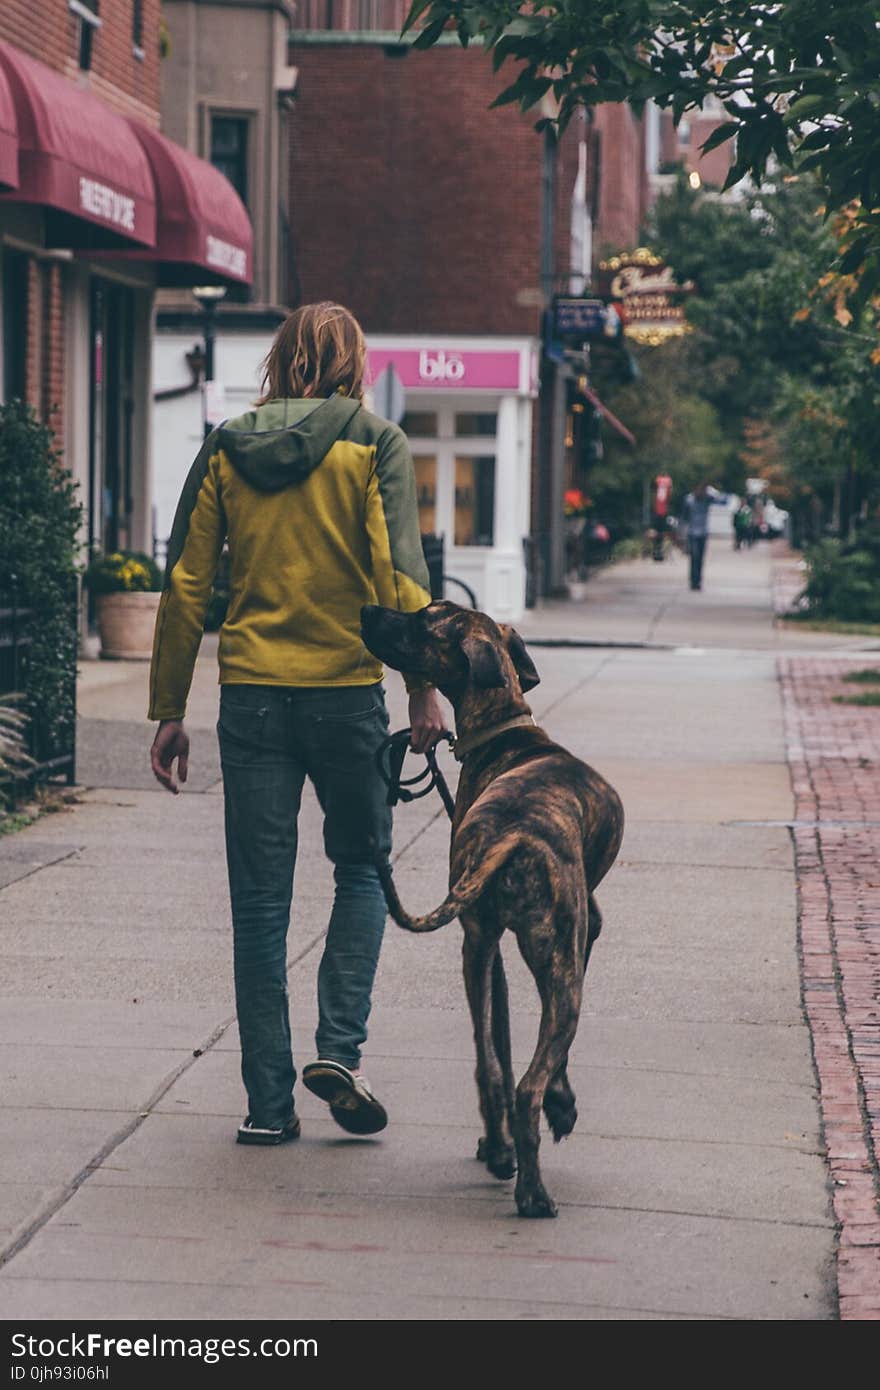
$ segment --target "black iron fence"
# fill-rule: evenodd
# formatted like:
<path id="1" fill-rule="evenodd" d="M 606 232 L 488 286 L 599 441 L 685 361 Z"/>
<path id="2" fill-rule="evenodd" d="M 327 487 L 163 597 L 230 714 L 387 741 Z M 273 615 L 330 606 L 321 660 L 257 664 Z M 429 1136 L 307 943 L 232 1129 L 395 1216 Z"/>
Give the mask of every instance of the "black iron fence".
<path id="1" fill-rule="evenodd" d="M 68 717 L 50 719 L 40 705 L 23 698 L 16 705 L 28 715 L 26 732 L 27 750 L 33 760 L 25 775 L 16 777 L 5 791 L 14 801 L 31 792 L 36 785 L 63 778 L 70 785 L 76 780 L 76 664 L 63 677 L 64 689 L 61 693 Z M 20 606 L 15 591 L 0 591 L 0 698 L 12 696 L 25 697 L 29 687 L 29 665 L 38 615 L 28 608 Z M 78 596 L 76 579 L 72 576 L 68 609 L 72 632 L 76 634 L 78 617 Z"/>

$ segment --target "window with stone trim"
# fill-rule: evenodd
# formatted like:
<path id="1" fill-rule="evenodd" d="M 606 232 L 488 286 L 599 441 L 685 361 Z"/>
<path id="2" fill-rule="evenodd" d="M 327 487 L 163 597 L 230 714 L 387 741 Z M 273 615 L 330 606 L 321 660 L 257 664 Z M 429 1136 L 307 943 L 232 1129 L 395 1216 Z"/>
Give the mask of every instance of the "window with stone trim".
<path id="1" fill-rule="evenodd" d="M 132 13 L 132 41 L 133 51 L 136 57 L 143 58 L 144 54 L 144 48 L 143 39 L 144 33 L 143 0 L 133 0 Z"/>
<path id="2" fill-rule="evenodd" d="M 80 70 L 87 71 L 91 70 L 94 40 L 103 23 L 99 14 L 99 0 L 68 0 L 68 9 L 77 19 L 78 62 Z"/>
<path id="3" fill-rule="evenodd" d="M 248 207 L 248 133 L 249 119 L 245 117 L 211 113 L 210 123 L 210 162 L 225 176 L 235 189 L 244 204 Z"/>

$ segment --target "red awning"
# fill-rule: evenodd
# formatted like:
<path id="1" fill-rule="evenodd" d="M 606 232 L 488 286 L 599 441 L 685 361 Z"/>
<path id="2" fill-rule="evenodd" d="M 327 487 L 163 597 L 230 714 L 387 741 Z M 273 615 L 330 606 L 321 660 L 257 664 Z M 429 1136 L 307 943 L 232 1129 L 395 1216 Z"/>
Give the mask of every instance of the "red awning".
<path id="1" fill-rule="evenodd" d="M 132 120 L 129 125 L 143 146 L 151 166 L 157 190 L 158 212 L 156 247 L 144 259 L 160 262 L 159 283 L 165 285 L 191 285 L 201 283 L 225 282 L 252 283 L 253 234 L 248 212 L 228 180 L 211 164 L 188 151 L 156 131 Z"/>
<path id="2" fill-rule="evenodd" d="M 633 447 L 636 442 L 635 435 L 625 426 L 588 386 L 580 386 L 580 392 L 621 437 Z"/>
<path id="3" fill-rule="evenodd" d="M 9 84 L 0 66 L 0 184 L 13 189 L 18 185 L 18 141 L 17 122 L 14 104 Z"/>
<path id="4" fill-rule="evenodd" d="M 0 41 L 0 72 L 5 76 L 13 98 L 18 129 L 18 187 L 0 197 L 44 205 L 61 215 L 48 226 L 49 241 L 73 247 L 136 244 L 152 248 L 156 239 L 156 196 L 149 162 L 130 124 L 100 99 L 9 44 Z"/>

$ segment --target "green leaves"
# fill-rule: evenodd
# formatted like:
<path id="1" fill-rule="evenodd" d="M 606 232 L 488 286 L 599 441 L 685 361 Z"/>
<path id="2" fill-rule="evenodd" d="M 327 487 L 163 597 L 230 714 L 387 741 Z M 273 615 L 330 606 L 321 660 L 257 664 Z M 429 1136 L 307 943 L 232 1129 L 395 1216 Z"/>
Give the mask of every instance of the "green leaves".
<path id="1" fill-rule="evenodd" d="M 801 97 L 792 102 L 783 119 L 786 126 L 793 126 L 804 120 L 818 120 L 828 112 L 828 100 L 825 94 L 810 94 Z"/>
<path id="2" fill-rule="evenodd" d="M 718 126 L 701 145 L 701 152 L 705 154 L 710 152 L 735 136 L 739 130 L 739 123 L 735 121 L 727 121 Z"/>
<path id="3" fill-rule="evenodd" d="M 498 70 L 508 64 L 517 70 L 495 105 L 518 103 L 526 111 L 552 87 L 560 108 L 555 124 L 561 131 L 577 107 L 627 100 L 638 113 L 650 99 L 671 112 L 675 122 L 713 97 L 723 105 L 727 118 L 702 146 L 704 154 L 735 137 L 737 158 L 725 186 L 730 187 L 747 176 L 761 184 L 777 162 L 816 171 L 823 185 L 827 208 L 836 209 L 859 197 L 869 207 L 880 201 L 880 33 L 877 0 L 786 0 L 782 3 L 750 3 L 746 0 L 614 0 L 552 0 L 539 6 L 504 0 L 413 0 L 403 31 L 415 33 L 415 46 L 428 49 L 452 26 L 463 43 L 479 35 Z M 880 251 L 880 238 L 865 245 Z"/>

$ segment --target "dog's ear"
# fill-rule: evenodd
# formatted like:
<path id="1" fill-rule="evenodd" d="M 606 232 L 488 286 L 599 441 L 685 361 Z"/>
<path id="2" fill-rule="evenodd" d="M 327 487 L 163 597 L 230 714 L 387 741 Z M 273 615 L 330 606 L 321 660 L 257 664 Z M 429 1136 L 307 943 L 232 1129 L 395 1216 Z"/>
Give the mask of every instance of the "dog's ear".
<path id="1" fill-rule="evenodd" d="M 469 664 L 473 684 L 479 688 L 493 688 L 506 686 L 507 682 L 500 655 L 491 640 L 474 634 L 466 637 L 460 646 Z"/>
<path id="2" fill-rule="evenodd" d="M 521 688 L 524 693 L 532 689 L 540 683 L 540 677 L 534 664 L 519 633 L 511 626 L 507 624 L 499 624 L 510 656 L 512 660 L 519 679 Z"/>

